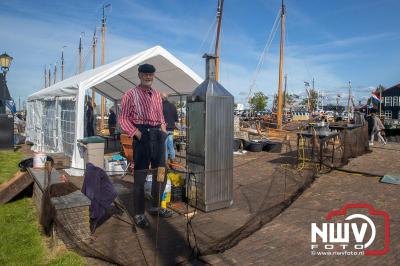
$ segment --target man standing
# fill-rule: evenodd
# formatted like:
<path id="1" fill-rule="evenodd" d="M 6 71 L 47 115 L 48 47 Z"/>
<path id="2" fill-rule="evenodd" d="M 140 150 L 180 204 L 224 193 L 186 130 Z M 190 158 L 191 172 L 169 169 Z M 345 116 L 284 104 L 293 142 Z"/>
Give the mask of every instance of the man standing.
<path id="1" fill-rule="evenodd" d="M 88 99 L 86 106 L 86 122 L 87 120 L 86 129 L 87 135 L 88 137 L 93 136 L 94 136 L 94 124 L 93 126 L 94 120 L 94 113 L 91 101 L 89 100 Z"/>
<path id="2" fill-rule="evenodd" d="M 138 71 L 138 76 L 140 80 L 140 85 L 127 91 L 122 99 L 121 106 L 121 113 L 119 117 L 120 126 L 129 136 L 133 138 L 134 178 L 134 203 L 135 213 L 134 220 L 137 227 L 146 228 L 150 225 L 144 213 L 145 209 L 144 185 L 150 164 L 152 169 L 156 169 L 159 167 L 165 167 L 165 153 L 166 126 L 163 114 L 161 95 L 151 87 L 154 79 L 155 67 L 149 64 L 144 64 L 139 66 Z M 152 215 L 158 215 L 161 217 L 169 217 L 173 214 L 166 209 L 160 208 L 160 194 L 164 191 L 166 178 L 162 183 L 157 182 L 157 171 L 152 171 L 153 175 L 152 186 L 152 205 L 148 212 Z"/>
<path id="3" fill-rule="evenodd" d="M 117 121 L 115 112 L 114 112 L 113 108 L 110 108 L 109 110 L 108 125 L 110 135 L 113 135 L 115 133 L 116 125 Z"/>
<path id="4" fill-rule="evenodd" d="M 168 161 L 168 157 L 170 157 L 171 163 L 174 163 L 175 159 L 175 152 L 173 140 L 173 132 L 175 128 L 175 124 L 178 120 L 178 116 L 177 111 L 175 105 L 174 105 L 168 101 L 168 97 L 167 94 L 163 93 L 162 95 L 163 105 L 163 112 L 165 121 L 167 125 L 166 127 L 167 131 L 166 150 L 166 161 Z"/>

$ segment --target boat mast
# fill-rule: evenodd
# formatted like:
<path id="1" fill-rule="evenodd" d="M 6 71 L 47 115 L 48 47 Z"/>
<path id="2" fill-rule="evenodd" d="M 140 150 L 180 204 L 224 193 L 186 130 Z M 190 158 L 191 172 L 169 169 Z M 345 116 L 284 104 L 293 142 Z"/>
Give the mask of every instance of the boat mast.
<path id="1" fill-rule="evenodd" d="M 79 44 L 79 49 L 78 47 L 79 53 L 79 73 L 82 73 L 83 71 L 83 66 L 82 51 L 82 36 L 83 32 L 81 32 Z"/>
<path id="2" fill-rule="evenodd" d="M 348 118 L 347 119 L 349 124 L 350 120 L 350 113 L 351 115 L 350 107 L 351 91 L 351 83 L 349 80 L 348 84 L 349 84 L 348 100 L 347 110 L 348 114 Z"/>
<path id="3" fill-rule="evenodd" d="M 44 85 L 45 83 L 44 87 L 47 88 L 48 87 L 47 80 L 47 67 L 45 64 L 44 69 Z"/>
<path id="4" fill-rule="evenodd" d="M 282 0 L 281 13 L 281 24 L 280 45 L 280 54 L 279 75 L 278 96 L 278 102 L 277 123 L 277 128 L 280 129 L 282 128 L 282 74 L 283 64 L 284 44 L 284 28 L 285 10 L 285 6 Z"/>
<path id="5" fill-rule="evenodd" d="M 102 51 L 101 64 L 104 65 L 105 61 L 105 38 L 106 26 L 106 22 L 105 9 L 109 7 L 112 4 L 106 4 L 108 5 L 103 5 L 102 10 L 103 10 L 102 23 Z M 100 129 L 102 130 L 104 127 L 104 119 L 105 109 L 106 99 L 103 95 L 101 98 L 101 114 Z"/>
<path id="6" fill-rule="evenodd" d="M 93 52 L 93 61 L 92 68 L 95 69 L 96 65 L 96 48 L 97 44 L 96 27 L 94 32 L 92 44 Z M 92 101 L 92 107 L 94 107 L 95 97 L 95 92 L 93 88 L 92 91 L 92 98 L 91 103 Z"/>
<path id="7" fill-rule="evenodd" d="M 224 0 L 220 0 L 218 1 L 217 16 L 217 32 L 215 48 L 215 57 L 216 55 L 215 64 L 215 80 L 218 81 L 219 76 L 219 72 L 220 50 L 220 46 L 219 48 L 220 42 L 220 35 L 222 18 L 222 14 L 223 10 Z"/>
<path id="8" fill-rule="evenodd" d="M 63 51 L 66 46 L 64 46 L 62 47 L 61 62 L 61 80 L 64 80 L 64 55 Z"/>
<path id="9" fill-rule="evenodd" d="M 382 115 L 382 111 L 381 113 L 382 109 L 382 87 L 379 87 L 379 119 L 381 119 Z"/>
<path id="10" fill-rule="evenodd" d="M 51 64 L 49 65 L 48 74 L 48 85 L 51 86 Z"/>
<path id="11" fill-rule="evenodd" d="M 283 116 L 285 119 L 286 115 L 286 98 L 287 94 L 286 96 L 287 92 L 287 76 L 285 73 L 284 80 L 284 84 L 283 99 L 283 109 L 284 113 Z"/>
<path id="12" fill-rule="evenodd" d="M 57 63 L 55 63 L 54 66 L 54 73 L 53 75 L 54 77 L 53 76 L 54 80 L 53 84 L 55 84 L 57 81 Z"/>

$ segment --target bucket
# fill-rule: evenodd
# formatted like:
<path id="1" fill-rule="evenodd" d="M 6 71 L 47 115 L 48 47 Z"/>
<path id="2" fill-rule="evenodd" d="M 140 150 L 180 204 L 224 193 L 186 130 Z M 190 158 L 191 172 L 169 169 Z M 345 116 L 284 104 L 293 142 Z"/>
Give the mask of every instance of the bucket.
<path id="1" fill-rule="evenodd" d="M 43 153 L 35 153 L 33 160 L 33 168 L 44 168 L 47 160 L 47 155 Z"/>

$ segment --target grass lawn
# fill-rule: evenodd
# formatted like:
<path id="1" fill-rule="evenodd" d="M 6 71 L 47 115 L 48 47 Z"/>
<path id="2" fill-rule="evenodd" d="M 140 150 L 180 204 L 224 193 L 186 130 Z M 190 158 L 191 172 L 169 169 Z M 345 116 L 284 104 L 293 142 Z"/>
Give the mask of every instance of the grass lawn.
<path id="1" fill-rule="evenodd" d="M 84 259 L 75 253 L 63 250 L 56 252 L 52 252 L 48 250 L 45 244 L 45 237 L 40 234 L 39 225 L 36 218 L 32 200 L 28 197 L 20 200 L 0 206 L 0 265 L 85 265 Z M 17 170 L 17 165 L 22 157 L 21 153 L 10 151 L 0 151 L 0 183 L 11 178 Z"/>
<path id="2" fill-rule="evenodd" d="M 23 156 L 23 154 L 17 151 L 18 152 L 14 152 L 11 150 L 3 150 L 5 151 L 0 151 L 0 184 L 8 180 L 14 176 L 18 169 L 18 163 L 22 160 Z"/>

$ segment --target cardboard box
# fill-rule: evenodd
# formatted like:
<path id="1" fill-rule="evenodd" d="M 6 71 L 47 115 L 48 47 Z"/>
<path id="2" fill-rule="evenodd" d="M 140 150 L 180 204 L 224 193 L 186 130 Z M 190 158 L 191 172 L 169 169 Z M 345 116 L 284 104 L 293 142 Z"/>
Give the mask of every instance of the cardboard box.
<path id="1" fill-rule="evenodd" d="M 112 158 L 111 156 L 108 156 L 104 157 L 104 168 L 108 175 L 122 175 L 126 169 L 127 167 L 127 161 L 124 157 L 124 160 L 116 161 L 112 160 Z"/>

